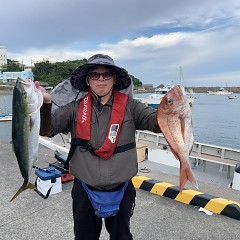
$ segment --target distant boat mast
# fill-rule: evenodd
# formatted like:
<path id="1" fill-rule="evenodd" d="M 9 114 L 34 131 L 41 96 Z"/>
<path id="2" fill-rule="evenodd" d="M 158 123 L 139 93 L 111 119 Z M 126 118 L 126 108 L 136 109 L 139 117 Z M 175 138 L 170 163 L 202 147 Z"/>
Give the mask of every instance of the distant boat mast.
<path id="1" fill-rule="evenodd" d="M 182 67 L 180 65 L 180 84 L 181 86 L 183 81 L 184 83 L 183 70 L 182 72 Z"/>

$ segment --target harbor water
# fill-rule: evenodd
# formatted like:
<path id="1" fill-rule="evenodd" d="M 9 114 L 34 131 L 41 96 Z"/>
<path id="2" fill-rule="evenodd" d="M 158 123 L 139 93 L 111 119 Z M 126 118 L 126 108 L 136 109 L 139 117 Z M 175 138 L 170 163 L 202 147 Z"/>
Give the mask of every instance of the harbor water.
<path id="1" fill-rule="evenodd" d="M 202 143 L 206 143 L 226 147 L 240 149 L 240 94 L 233 94 L 237 96 L 237 99 L 228 99 L 228 96 L 210 95 L 206 93 L 199 94 L 194 94 L 195 99 L 192 108 L 193 128 L 194 140 Z M 141 94 L 134 95 L 139 98 L 147 98 L 149 94 L 145 93 Z"/>
<path id="2" fill-rule="evenodd" d="M 193 125 L 194 140 L 203 143 L 207 143 L 220 146 L 232 148 L 240 149 L 240 94 L 237 94 L 237 99 L 230 99 L 226 96 L 209 95 L 205 93 L 203 94 L 195 94 L 195 100 L 192 107 Z M 0 113 L 12 113 L 12 95 L 0 95 Z M 5 141 L 11 141 L 11 122 L 0 122 L 0 140 Z M 142 97 L 146 98 L 149 94 L 143 93 L 145 94 L 136 94 L 137 97 Z"/>

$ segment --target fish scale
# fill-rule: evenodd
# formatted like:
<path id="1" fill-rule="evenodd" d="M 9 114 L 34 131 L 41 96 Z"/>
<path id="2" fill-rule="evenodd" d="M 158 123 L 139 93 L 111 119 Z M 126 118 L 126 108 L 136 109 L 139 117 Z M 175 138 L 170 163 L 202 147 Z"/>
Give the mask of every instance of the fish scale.
<path id="1" fill-rule="evenodd" d="M 43 101 L 42 93 L 36 88 L 34 82 L 30 79 L 22 79 L 18 78 L 14 87 L 13 94 L 12 109 L 12 140 L 13 148 L 19 167 L 22 176 L 24 181 L 22 185 L 16 193 L 12 198 L 11 201 L 15 199 L 20 193 L 27 189 L 35 189 L 35 186 L 29 182 L 30 175 L 34 164 L 37 158 L 38 152 L 39 139 L 40 119 L 40 109 L 42 105 Z"/>

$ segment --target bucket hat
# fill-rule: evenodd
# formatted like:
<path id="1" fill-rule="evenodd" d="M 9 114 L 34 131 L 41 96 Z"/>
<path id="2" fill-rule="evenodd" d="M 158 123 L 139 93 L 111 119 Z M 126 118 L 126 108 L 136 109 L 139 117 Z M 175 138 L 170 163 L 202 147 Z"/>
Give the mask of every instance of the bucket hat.
<path id="1" fill-rule="evenodd" d="M 73 87 L 78 90 L 81 91 L 88 91 L 89 87 L 86 83 L 86 76 L 89 70 L 92 68 L 99 66 L 105 66 L 109 67 L 115 72 L 116 76 L 116 82 L 114 85 L 114 89 L 118 90 L 119 91 L 124 89 L 130 86 L 131 82 L 131 79 L 126 70 L 120 67 L 116 66 L 112 58 L 107 55 L 101 54 L 97 54 L 95 55 L 94 55 L 88 59 L 87 64 L 82 65 L 73 71 L 70 77 L 70 81 Z"/>

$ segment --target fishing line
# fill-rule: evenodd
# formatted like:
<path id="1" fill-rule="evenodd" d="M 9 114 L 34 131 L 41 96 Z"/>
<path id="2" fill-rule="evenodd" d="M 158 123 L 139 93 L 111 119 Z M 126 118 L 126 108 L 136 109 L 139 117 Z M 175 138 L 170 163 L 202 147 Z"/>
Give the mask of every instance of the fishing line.
<path id="1" fill-rule="evenodd" d="M 74 99 L 75 103 L 76 102 L 79 94 L 80 94 L 80 90 L 79 90 L 75 98 Z"/>
<path id="2" fill-rule="evenodd" d="M 61 107 L 61 106 L 57 104 L 57 103 L 52 100 L 52 103 L 56 105 L 57 107 Z"/>

